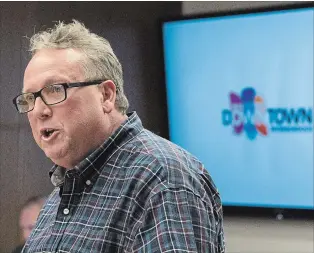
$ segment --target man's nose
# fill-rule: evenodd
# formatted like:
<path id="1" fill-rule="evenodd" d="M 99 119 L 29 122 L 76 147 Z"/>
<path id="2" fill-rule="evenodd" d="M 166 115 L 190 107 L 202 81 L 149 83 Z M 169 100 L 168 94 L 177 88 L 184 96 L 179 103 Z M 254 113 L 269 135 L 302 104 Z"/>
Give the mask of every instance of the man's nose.
<path id="1" fill-rule="evenodd" d="M 49 105 L 46 105 L 44 101 L 43 101 L 41 97 L 37 97 L 34 104 L 33 115 L 34 113 L 36 117 L 40 118 L 44 118 L 48 117 L 52 115 L 52 111 Z"/>

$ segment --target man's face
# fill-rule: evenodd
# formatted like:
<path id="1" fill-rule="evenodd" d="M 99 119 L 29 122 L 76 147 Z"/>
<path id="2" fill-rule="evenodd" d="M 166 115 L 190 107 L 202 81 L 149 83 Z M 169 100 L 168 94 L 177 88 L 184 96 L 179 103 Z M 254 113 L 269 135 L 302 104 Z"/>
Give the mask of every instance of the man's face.
<path id="1" fill-rule="evenodd" d="M 41 209 L 41 206 L 38 204 L 33 204 L 23 209 L 20 215 L 20 219 L 19 224 L 21 230 L 22 236 L 24 241 L 26 241 L 30 234 L 36 223 L 37 218 Z"/>
<path id="2" fill-rule="evenodd" d="M 67 99 L 59 104 L 51 105 L 46 105 L 39 96 L 36 100 L 34 110 L 28 112 L 28 117 L 34 138 L 37 143 L 49 158 L 56 164 L 69 168 L 75 165 L 84 158 L 86 154 L 97 147 L 104 139 L 100 140 L 96 133 L 109 131 L 108 128 L 107 118 L 102 107 L 103 97 L 99 88 L 95 85 L 85 87 L 73 88 L 67 89 Z M 80 52 L 70 49 L 43 49 L 36 53 L 26 68 L 24 78 L 24 92 L 35 92 L 48 85 L 59 83 L 65 83 L 86 81 L 79 61 L 82 56 Z M 45 128 L 51 130 L 52 134 L 47 137 L 44 132 Z"/>

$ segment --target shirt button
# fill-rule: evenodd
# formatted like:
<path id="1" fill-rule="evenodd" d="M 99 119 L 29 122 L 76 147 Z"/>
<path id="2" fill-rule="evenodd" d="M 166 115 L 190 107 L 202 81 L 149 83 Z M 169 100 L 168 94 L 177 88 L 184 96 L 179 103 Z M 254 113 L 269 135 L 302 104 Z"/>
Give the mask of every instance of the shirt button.
<path id="1" fill-rule="evenodd" d="M 67 215 L 69 214 L 69 209 L 67 208 L 66 207 L 63 211 L 64 214 Z"/>
<path id="2" fill-rule="evenodd" d="M 88 179 L 86 182 L 86 186 L 87 184 L 89 186 L 91 183 L 90 179 L 89 181 Z"/>

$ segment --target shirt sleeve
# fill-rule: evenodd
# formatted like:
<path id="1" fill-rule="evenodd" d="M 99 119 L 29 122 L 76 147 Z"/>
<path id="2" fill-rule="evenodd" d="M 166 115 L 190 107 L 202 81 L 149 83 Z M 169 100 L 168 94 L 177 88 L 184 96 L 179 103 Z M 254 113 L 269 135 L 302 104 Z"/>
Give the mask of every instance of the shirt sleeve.
<path id="1" fill-rule="evenodd" d="M 219 253 L 225 252 L 224 245 L 224 239 L 222 223 L 222 216 L 220 220 L 213 209 L 213 205 L 206 203 L 198 196 L 189 190 L 184 189 L 166 189 L 153 196 L 149 201 L 142 220 L 142 224 L 135 237 L 132 249 L 132 252 L 147 252 L 151 253 L 156 252 L 196 252 Z"/>

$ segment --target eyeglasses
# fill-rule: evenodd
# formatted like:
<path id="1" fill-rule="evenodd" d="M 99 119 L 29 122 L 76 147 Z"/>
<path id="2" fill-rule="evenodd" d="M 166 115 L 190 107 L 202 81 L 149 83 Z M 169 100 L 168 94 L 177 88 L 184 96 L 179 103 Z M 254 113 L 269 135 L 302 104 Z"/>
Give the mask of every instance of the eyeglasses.
<path id="1" fill-rule="evenodd" d="M 33 110 L 35 105 L 36 97 L 40 97 L 46 105 L 52 105 L 60 103 L 67 99 L 67 89 L 75 87 L 80 87 L 92 85 L 96 85 L 101 83 L 106 80 L 96 80 L 94 81 L 83 82 L 69 83 L 64 83 L 54 84 L 46 86 L 37 92 L 31 92 L 23 93 L 17 96 L 13 99 L 13 103 L 19 113 L 23 114 Z"/>

